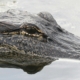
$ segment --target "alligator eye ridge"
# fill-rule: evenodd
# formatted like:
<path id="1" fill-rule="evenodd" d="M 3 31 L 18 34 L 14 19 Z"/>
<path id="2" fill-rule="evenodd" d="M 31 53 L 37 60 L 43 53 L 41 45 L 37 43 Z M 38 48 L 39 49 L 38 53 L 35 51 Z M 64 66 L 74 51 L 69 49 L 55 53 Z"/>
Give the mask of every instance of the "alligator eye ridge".
<path id="1" fill-rule="evenodd" d="M 21 33 L 21 34 L 25 34 L 23 35 L 31 37 L 35 37 L 39 40 L 45 42 L 47 41 L 47 35 L 44 33 L 36 26 L 26 25 L 28 26 L 23 26 Z"/>
<path id="2" fill-rule="evenodd" d="M 47 42 L 47 35 L 40 30 L 36 25 L 31 24 L 27 24 L 22 26 L 18 29 L 17 29 L 9 31 L 2 32 L 2 34 L 7 35 L 7 36 L 10 35 L 10 36 L 13 35 L 22 35 L 28 37 L 34 37 L 39 40 L 43 42 Z"/>

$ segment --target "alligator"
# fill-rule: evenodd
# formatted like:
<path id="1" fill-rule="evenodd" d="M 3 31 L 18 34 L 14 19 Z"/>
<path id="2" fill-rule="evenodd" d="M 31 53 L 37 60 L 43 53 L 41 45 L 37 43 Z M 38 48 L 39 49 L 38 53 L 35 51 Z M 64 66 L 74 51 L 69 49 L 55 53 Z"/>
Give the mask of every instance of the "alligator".
<path id="1" fill-rule="evenodd" d="M 41 70 L 44 66 L 49 64 L 54 61 L 60 58 L 76 59 L 79 60 L 80 58 L 80 38 L 71 33 L 60 27 L 56 21 L 50 13 L 46 12 L 41 12 L 37 14 L 32 14 L 26 11 L 17 10 L 13 9 L 11 9 L 9 10 L 4 12 L 0 12 L 0 67 L 5 68 L 5 67 L 10 68 L 20 68 L 27 72 L 28 73 L 33 74 L 31 73 L 35 73 Z"/>

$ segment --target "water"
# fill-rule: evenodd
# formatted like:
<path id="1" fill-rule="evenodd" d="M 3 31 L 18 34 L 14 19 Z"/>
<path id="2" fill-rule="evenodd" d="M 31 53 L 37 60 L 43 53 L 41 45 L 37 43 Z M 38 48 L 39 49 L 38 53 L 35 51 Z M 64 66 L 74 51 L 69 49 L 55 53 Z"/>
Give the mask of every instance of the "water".
<path id="1" fill-rule="evenodd" d="M 0 12 L 3 12 L 11 8 L 15 8 L 16 7 L 15 2 L 15 0 L 0 0 Z"/>
<path id="2" fill-rule="evenodd" d="M 80 20 L 79 16 L 80 18 L 80 8 L 79 10 L 80 4 L 79 5 L 80 1 L 80 0 L 73 0 L 75 1 L 71 0 L 49 0 L 51 1 L 47 0 L 46 1 L 40 0 L 23 0 L 25 1 L 21 0 L 0 0 L 0 12 L 5 11 L 12 8 L 16 8 L 20 9 L 25 10 L 32 13 L 38 13 L 42 11 L 47 11 L 51 13 L 54 17 L 60 26 L 64 28 L 70 32 L 74 33 L 75 35 L 80 36 L 80 30 L 79 32 L 80 27 L 79 26 Z M 62 59 L 58 60 L 54 62 L 50 65 L 45 66 L 41 71 L 35 74 L 31 75 L 27 74 L 27 73 L 20 69 L 14 69 L 0 68 L 0 80 L 15 80 L 13 79 L 20 80 L 65 80 L 63 79 L 68 80 L 80 80 L 80 75 L 79 77 L 80 71 L 79 72 L 80 66 L 80 61 L 65 59 Z"/>
<path id="3" fill-rule="evenodd" d="M 45 66 L 43 70 L 35 74 L 30 75 L 25 72 L 22 71 L 24 70 L 18 69 L 8 69 L 0 68 L 0 79 L 3 80 L 7 80 L 5 79 L 10 80 L 15 80 L 13 79 L 20 80 L 80 80 L 80 70 L 79 72 L 80 66 L 80 61 L 71 60 L 67 59 L 69 60 L 65 59 L 61 59 L 58 61 L 56 61 L 51 64 L 52 65 Z"/>

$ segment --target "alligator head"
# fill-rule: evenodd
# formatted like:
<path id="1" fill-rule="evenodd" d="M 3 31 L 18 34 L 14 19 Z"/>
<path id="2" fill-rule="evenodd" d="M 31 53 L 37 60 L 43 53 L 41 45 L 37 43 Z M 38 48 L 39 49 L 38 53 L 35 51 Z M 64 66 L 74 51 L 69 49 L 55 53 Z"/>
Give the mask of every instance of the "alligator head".
<path id="1" fill-rule="evenodd" d="M 79 51 L 80 47 L 80 41 L 79 43 L 80 38 L 79 38 L 65 30 L 60 27 L 55 20 L 51 14 L 47 12 L 41 12 L 38 14 L 37 15 L 28 13 L 27 11 L 13 10 L 8 10 L 8 11 L 0 13 L 0 66 L 3 67 L 12 67 L 19 68 L 19 67 L 23 69 L 29 73 L 34 73 L 42 69 L 43 67 L 44 66 L 59 58 L 65 58 L 76 59 L 80 59 L 80 55 Z"/>

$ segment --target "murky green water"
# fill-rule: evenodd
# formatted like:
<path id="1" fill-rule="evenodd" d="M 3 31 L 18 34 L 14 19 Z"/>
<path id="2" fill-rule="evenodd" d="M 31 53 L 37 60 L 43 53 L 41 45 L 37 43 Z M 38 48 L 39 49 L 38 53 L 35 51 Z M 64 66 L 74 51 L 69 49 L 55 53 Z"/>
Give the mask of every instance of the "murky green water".
<path id="1" fill-rule="evenodd" d="M 25 1 L 21 0 L 0 0 L 0 12 L 5 11 L 9 9 L 17 8 L 20 9 L 25 10 L 32 13 L 37 13 L 43 11 L 47 11 L 51 13 L 60 25 L 61 26 L 67 30 L 79 36 L 80 36 L 80 30 L 79 32 L 80 28 L 79 26 L 80 22 L 80 16 L 79 12 L 80 14 L 80 8 L 79 10 L 80 4 L 79 6 L 80 1 L 79 0 L 75 1 L 77 0 L 72 1 L 74 0 L 50 0 L 52 1 L 46 0 L 47 1 L 39 0 L 23 0 Z M 61 60 L 58 60 L 49 65 L 45 66 L 41 71 L 35 74 L 31 75 L 27 74 L 27 73 L 20 69 L 14 69 L 0 68 L 0 80 L 15 80 L 13 79 L 18 80 L 80 80 L 80 75 L 79 77 L 80 71 L 80 61 L 72 60 L 66 59 L 68 60 L 63 59 L 59 59 Z"/>

